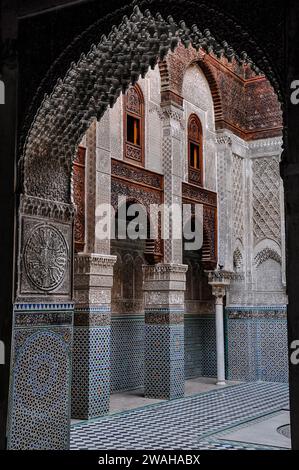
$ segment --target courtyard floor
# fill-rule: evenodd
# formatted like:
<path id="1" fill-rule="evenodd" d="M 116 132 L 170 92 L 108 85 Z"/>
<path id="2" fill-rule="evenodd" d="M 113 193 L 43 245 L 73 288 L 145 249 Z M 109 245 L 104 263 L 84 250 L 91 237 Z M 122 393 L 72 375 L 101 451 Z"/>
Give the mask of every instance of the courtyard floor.
<path id="1" fill-rule="evenodd" d="M 212 379 L 196 379 L 186 382 L 186 394 L 185 398 L 169 401 L 151 400 L 145 399 L 140 391 L 112 395 L 110 415 L 87 421 L 73 422 L 71 429 L 71 449 L 104 450 L 108 449 L 127 450 L 133 449 L 142 450 L 160 449 L 167 450 L 242 449 L 290 449 L 290 440 L 288 436 L 289 413 L 288 384 L 263 382 L 247 383 L 230 383 L 225 387 L 215 386 Z"/>

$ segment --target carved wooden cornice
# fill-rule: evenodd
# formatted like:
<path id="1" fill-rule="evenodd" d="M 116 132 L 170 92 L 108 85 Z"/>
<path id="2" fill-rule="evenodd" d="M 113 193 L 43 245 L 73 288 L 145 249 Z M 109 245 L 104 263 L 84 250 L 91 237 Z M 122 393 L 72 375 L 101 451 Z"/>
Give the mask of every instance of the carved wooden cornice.
<path id="1" fill-rule="evenodd" d="M 212 206 L 217 208 L 217 193 L 211 191 L 188 183 L 182 182 L 182 198 L 187 201 Z"/>
<path id="2" fill-rule="evenodd" d="M 133 183 L 156 190 L 163 191 L 163 182 L 164 178 L 163 175 L 145 169 L 123 161 L 111 158 L 111 171 L 112 177 L 122 180 L 129 183 L 135 182 Z"/>

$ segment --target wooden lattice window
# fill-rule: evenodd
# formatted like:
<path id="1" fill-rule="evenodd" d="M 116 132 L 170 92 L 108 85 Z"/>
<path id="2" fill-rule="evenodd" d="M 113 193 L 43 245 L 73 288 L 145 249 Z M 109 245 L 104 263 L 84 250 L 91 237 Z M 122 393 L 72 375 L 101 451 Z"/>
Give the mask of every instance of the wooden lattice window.
<path id="1" fill-rule="evenodd" d="M 144 165 L 144 100 L 142 92 L 139 86 L 136 85 L 129 88 L 124 98 L 124 158 L 132 163 L 140 165 Z"/>
<path id="2" fill-rule="evenodd" d="M 84 250 L 85 240 L 85 166 L 86 150 L 83 146 L 79 146 L 73 165 L 73 193 L 74 201 L 76 208 L 76 212 L 74 228 L 75 248 L 75 252 L 81 252 Z"/>
<path id="3" fill-rule="evenodd" d="M 188 124 L 188 168 L 189 182 L 194 184 L 201 185 L 203 184 L 203 145 L 202 128 L 201 123 L 198 117 L 194 113 L 189 117 Z"/>

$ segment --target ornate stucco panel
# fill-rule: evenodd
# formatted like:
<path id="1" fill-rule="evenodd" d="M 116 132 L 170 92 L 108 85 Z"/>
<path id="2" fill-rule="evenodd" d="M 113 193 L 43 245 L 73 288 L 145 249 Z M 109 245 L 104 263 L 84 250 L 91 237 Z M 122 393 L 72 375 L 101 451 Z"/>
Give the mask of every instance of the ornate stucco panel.
<path id="1" fill-rule="evenodd" d="M 68 301 L 72 299 L 73 227 L 74 206 L 62 204 L 55 204 L 49 201 L 43 201 L 36 198 L 23 198 L 21 202 L 21 212 L 19 222 L 19 254 L 17 300 L 36 301 L 42 300 L 47 302 L 62 301 Z"/>

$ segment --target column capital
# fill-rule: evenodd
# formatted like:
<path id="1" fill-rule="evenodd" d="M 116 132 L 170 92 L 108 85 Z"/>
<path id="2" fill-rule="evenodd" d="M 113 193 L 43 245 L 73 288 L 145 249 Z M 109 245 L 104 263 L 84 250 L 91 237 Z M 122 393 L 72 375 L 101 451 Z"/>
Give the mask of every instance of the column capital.
<path id="1" fill-rule="evenodd" d="M 143 268 L 143 288 L 145 295 L 145 308 L 146 312 L 161 311 L 169 313 L 173 311 L 181 313 L 184 309 L 184 293 L 186 286 L 186 272 L 188 268 L 187 265 L 179 264 L 164 264 L 160 263 L 152 266 L 144 265 Z"/>
<path id="2" fill-rule="evenodd" d="M 149 280 L 170 279 L 175 274 L 176 278 L 180 273 L 183 277 L 187 271 L 188 267 L 187 265 L 176 263 L 158 263 L 154 265 L 143 265 L 144 279 Z"/>
<path id="3" fill-rule="evenodd" d="M 111 302 L 111 290 L 113 283 L 113 267 L 117 258 L 116 256 L 99 254 L 87 253 L 89 254 L 80 253 L 75 256 L 74 270 L 75 294 L 75 298 L 76 306 L 84 307 L 97 306 L 110 306 Z"/>
<path id="4" fill-rule="evenodd" d="M 86 274 L 90 273 L 95 274 L 100 274 L 106 269 L 112 269 L 117 259 L 117 257 L 113 255 L 100 254 L 90 253 L 79 253 L 75 255 L 75 259 L 74 268 L 75 274 Z"/>
<path id="5" fill-rule="evenodd" d="M 213 285 L 212 288 L 212 294 L 215 298 L 215 303 L 218 304 L 222 305 L 223 303 L 223 298 L 226 294 L 226 288 L 225 286 L 217 285 Z"/>
<path id="6" fill-rule="evenodd" d="M 166 126 L 170 126 L 170 121 L 177 121 L 183 128 L 184 126 L 184 116 L 183 109 L 171 103 L 166 103 L 168 104 L 161 105 L 161 115 L 162 119 L 166 125 Z"/>
<path id="7" fill-rule="evenodd" d="M 212 293 L 214 297 L 215 295 L 216 300 L 216 304 L 223 304 L 223 298 L 226 294 L 227 289 L 230 284 L 231 279 L 234 277 L 234 273 L 220 269 L 219 270 L 209 271 L 205 271 L 208 276 L 208 282 L 212 289 Z"/>

